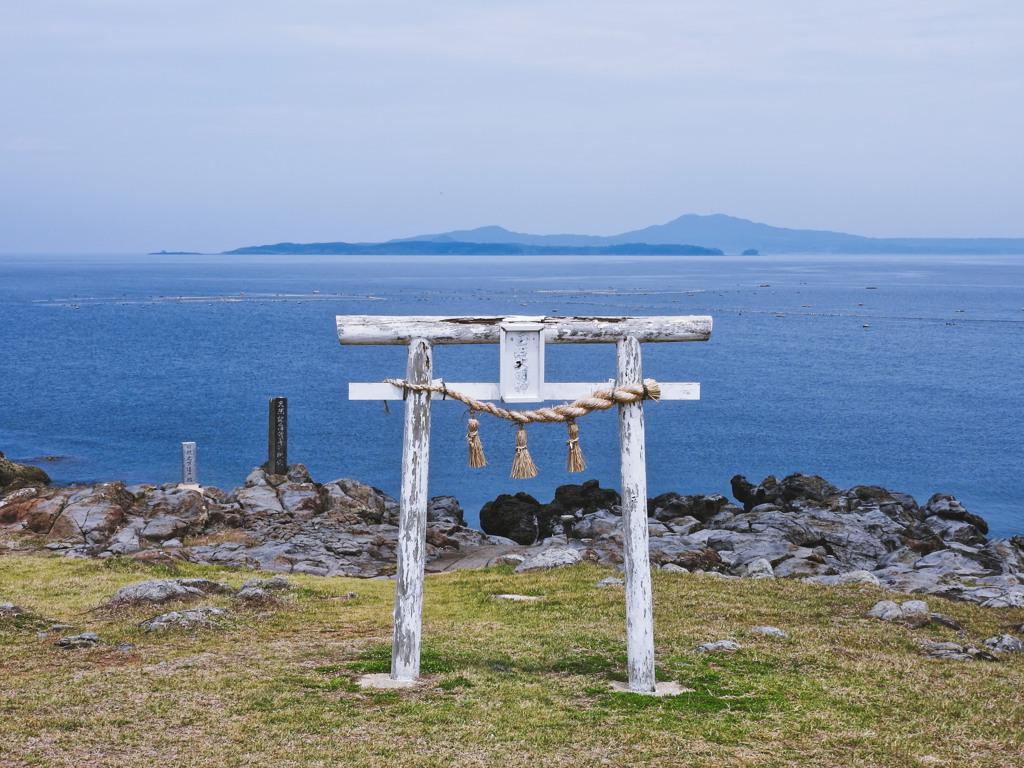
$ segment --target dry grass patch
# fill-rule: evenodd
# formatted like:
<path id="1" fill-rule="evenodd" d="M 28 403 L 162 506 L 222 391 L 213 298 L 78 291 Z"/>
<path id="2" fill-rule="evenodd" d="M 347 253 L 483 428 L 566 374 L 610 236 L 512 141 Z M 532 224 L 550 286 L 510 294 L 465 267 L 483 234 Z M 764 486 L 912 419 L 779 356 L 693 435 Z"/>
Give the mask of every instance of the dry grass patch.
<path id="1" fill-rule="evenodd" d="M 915 630 L 863 618 L 882 591 L 658 573 L 654 574 L 658 674 L 693 691 L 660 699 L 611 692 L 609 682 L 625 678 L 623 592 L 594 586 L 607 572 L 590 565 L 522 576 L 506 568 L 448 573 L 428 578 L 424 619 L 423 686 L 405 691 L 368 691 L 353 684 L 356 675 L 388 669 L 393 582 L 288 576 L 297 587 L 282 605 L 242 607 L 223 595 L 189 604 L 217 605 L 231 611 L 232 621 L 220 629 L 145 634 L 138 622 L 182 604 L 105 613 L 90 610 L 126 584 L 152 577 L 199 576 L 239 586 L 253 572 L 194 566 L 16 556 L 0 558 L 0 599 L 101 635 L 105 644 L 92 649 L 59 651 L 35 624 L 19 626 L 1 620 L 0 765 L 195 766 L 564 766 L 962 766 L 1019 767 L 1024 761 L 1024 659 L 1006 656 L 1002 665 L 943 661 L 922 657 L 914 639 L 957 640 L 957 633 L 940 627 Z M 933 601 L 938 609 L 960 620 L 975 641 L 1010 630 L 1024 621 L 1024 613 Z M 694 654 L 694 645 L 728 637 L 743 645 L 736 653 Z M 752 634 L 754 625 L 775 625 L 790 634 L 789 640 Z M 498 593 L 541 594 L 544 600 L 514 603 L 491 598 Z"/>

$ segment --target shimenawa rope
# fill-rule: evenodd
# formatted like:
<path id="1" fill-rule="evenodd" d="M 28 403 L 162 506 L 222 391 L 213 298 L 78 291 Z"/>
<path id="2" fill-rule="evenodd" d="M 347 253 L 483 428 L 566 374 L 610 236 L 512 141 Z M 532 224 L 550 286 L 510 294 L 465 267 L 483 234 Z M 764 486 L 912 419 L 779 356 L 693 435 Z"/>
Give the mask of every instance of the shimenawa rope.
<path id="1" fill-rule="evenodd" d="M 442 393 L 445 399 L 451 398 L 467 404 L 471 412 L 468 422 L 469 466 L 478 468 L 486 465 L 479 433 L 478 413 L 487 413 L 518 425 L 516 436 L 516 453 L 511 475 L 515 479 L 527 479 L 537 475 L 537 469 L 528 452 L 525 425 L 529 423 L 567 423 L 569 438 L 566 444 L 569 448 L 568 467 L 570 472 L 582 472 L 586 466 L 579 444 L 579 430 L 576 419 L 596 410 L 606 410 L 614 405 L 634 403 L 646 400 L 659 400 L 661 393 L 659 384 L 654 379 L 646 379 L 640 384 L 597 388 L 591 395 L 570 403 L 524 411 L 506 409 L 487 401 L 481 401 L 451 389 L 443 384 L 413 384 L 400 379 L 385 379 L 386 383 L 403 389 L 406 396 L 410 391 L 419 392 Z"/>

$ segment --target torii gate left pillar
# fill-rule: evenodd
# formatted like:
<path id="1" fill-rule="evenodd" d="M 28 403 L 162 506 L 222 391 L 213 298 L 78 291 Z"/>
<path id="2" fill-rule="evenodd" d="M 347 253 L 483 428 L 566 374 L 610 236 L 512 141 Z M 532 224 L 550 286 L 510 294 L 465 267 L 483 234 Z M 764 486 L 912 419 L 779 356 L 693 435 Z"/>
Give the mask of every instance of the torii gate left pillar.
<path id="1" fill-rule="evenodd" d="M 406 383 L 432 384 L 432 348 L 435 343 L 498 343 L 503 328 L 530 325 L 543 329 L 542 343 L 617 343 L 617 386 L 642 383 L 640 341 L 704 341 L 711 335 L 711 317 L 702 316 L 662 317 L 603 317 L 561 318 L 539 317 L 337 316 L 338 333 L 341 344 L 408 344 Z M 387 384 L 350 384 L 350 399 L 406 399 L 391 678 L 402 683 L 418 679 L 421 640 L 429 463 L 430 393 L 409 391 Z M 628 678 L 630 691 L 647 694 L 655 691 L 652 593 L 648 549 L 645 431 L 642 402 L 619 404 L 622 504 L 626 593 Z M 573 399 L 585 396 L 605 383 L 545 383 L 540 380 L 541 399 Z M 482 400 L 499 399 L 502 389 L 495 384 L 447 383 L 450 388 Z M 661 383 L 662 399 L 699 399 L 699 384 Z"/>

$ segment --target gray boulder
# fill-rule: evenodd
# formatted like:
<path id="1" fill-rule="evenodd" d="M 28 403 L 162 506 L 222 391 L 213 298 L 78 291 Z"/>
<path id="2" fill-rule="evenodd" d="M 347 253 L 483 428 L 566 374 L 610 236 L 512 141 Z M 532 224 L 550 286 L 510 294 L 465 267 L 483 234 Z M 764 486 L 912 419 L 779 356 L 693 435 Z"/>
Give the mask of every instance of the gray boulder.
<path id="1" fill-rule="evenodd" d="M 986 540 L 977 527 L 965 521 L 940 517 L 936 515 L 926 518 L 923 523 L 932 534 L 945 542 L 956 542 L 968 545 L 984 545 Z"/>
<path id="2" fill-rule="evenodd" d="M 984 519 L 967 511 L 957 499 L 951 495 L 939 493 L 932 496 L 921 511 L 921 516 L 926 519 L 931 516 L 937 516 L 945 519 L 963 521 L 969 523 L 981 534 L 987 534 L 989 530 L 987 524 Z"/>
<path id="3" fill-rule="evenodd" d="M 104 543 L 118 528 L 124 519 L 126 512 L 134 502 L 136 497 L 120 482 L 98 484 L 75 493 L 69 498 L 67 504 L 53 523 L 48 535 L 51 540 L 73 540 L 89 545 Z"/>
<path id="4" fill-rule="evenodd" d="M 141 533 L 147 526 L 147 522 L 140 518 L 131 518 L 126 525 L 107 541 L 106 550 L 113 555 L 127 555 L 137 552 L 142 549 Z"/>
<path id="5" fill-rule="evenodd" d="M 984 599 L 981 603 L 981 607 L 992 608 L 1024 608 L 1024 591 L 1012 590 L 1003 590 L 1000 594 Z"/>
<path id="6" fill-rule="evenodd" d="M 694 651 L 699 653 L 722 652 L 733 652 L 738 650 L 742 647 L 737 642 L 730 640 L 720 640 L 717 641 L 705 643 L 696 647 Z"/>
<path id="7" fill-rule="evenodd" d="M 919 628 L 927 625 L 931 619 L 931 614 L 928 606 L 926 602 L 921 600 L 910 600 L 901 604 L 902 617 L 901 621 L 911 628 Z"/>
<path id="8" fill-rule="evenodd" d="M 300 463 L 296 463 L 288 466 L 286 474 L 288 481 L 293 483 L 308 484 L 313 482 L 309 473 L 305 465 Z"/>
<path id="9" fill-rule="evenodd" d="M 920 644 L 930 657 L 948 660 L 969 661 L 998 662 L 1001 660 L 985 649 L 969 645 L 965 646 L 949 642 L 937 642 L 924 640 Z"/>
<path id="10" fill-rule="evenodd" d="M 621 529 L 621 517 L 616 515 L 609 511 L 600 510 L 572 522 L 569 531 L 569 536 L 576 539 L 587 539 L 603 537 Z"/>
<path id="11" fill-rule="evenodd" d="M 882 620 L 902 623 L 912 628 L 919 628 L 927 625 L 931 620 L 931 614 L 927 605 L 924 601 L 916 600 L 905 601 L 901 606 L 892 601 L 885 600 L 879 602 L 869 611 L 868 616 Z"/>
<path id="12" fill-rule="evenodd" d="M 165 613 L 142 622 L 138 625 L 148 633 L 171 629 L 187 630 L 200 629 L 213 629 L 218 627 L 220 619 L 227 617 L 228 612 L 216 607 L 209 606 Z"/>
<path id="13" fill-rule="evenodd" d="M 275 576 L 268 579 L 264 579 L 252 578 L 245 581 L 239 589 L 256 588 L 271 592 L 278 591 L 288 591 L 294 589 L 294 585 L 283 577 L 279 576 Z"/>
<path id="14" fill-rule="evenodd" d="M 190 489 L 184 489 L 173 485 L 171 488 L 154 490 L 145 494 L 134 504 L 131 514 L 140 516 L 147 520 L 152 520 L 159 517 L 182 520 L 197 528 L 201 527 L 207 517 L 209 501 L 202 492 Z"/>
<path id="15" fill-rule="evenodd" d="M 303 521 L 311 519 L 324 511 L 324 504 L 319 487 L 311 483 L 291 481 L 280 485 L 276 489 L 278 498 L 284 511 L 295 519 Z"/>
<path id="16" fill-rule="evenodd" d="M 64 649 L 84 649 L 94 647 L 102 642 L 101 638 L 97 634 L 89 632 L 79 634 L 62 638 L 53 643 L 54 646 Z"/>
<path id="17" fill-rule="evenodd" d="M 1024 653 L 1024 643 L 1018 638 L 1009 634 L 1004 634 L 999 636 L 986 639 L 983 644 L 996 651 L 1011 653 Z"/>
<path id="18" fill-rule="evenodd" d="M 899 605 L 895 602 L 890 600 L 884 600 L 876 603 L 868 613 L 868 617 L 875 618 L 886 621 L 895 621 L 900 619 L 903 615 Z"/>
<path id="19" fill-rule="evenodd" d="M 211 594 L 229 594 L 234 591 L 228 585 L 210 580 L 194 578 L 179 578 L 175 579 L 154 579 L 127 585 L 121 588 L 110 598 L 109 603 L 113 605 L 157 604 L 175 600 L 191 600 Z"/>
<path id="20" fill-rule="evenodd" d="M 582 560 L 580 551 L 566 547 L 550 547 L 530 557 L 515 567 L 514 572 L 520 573 L 536 572 L 579 564 Z"/>
<path id="21" fill-rule="evenodd" d="M 960 577 L 973 577 L 982 576 L 990 573 L 990 569 L 981 564 L 971 553 L 950 548 L 936 551 L 924 556 L 915 562 L 913 567 L 917 570 L 934 569 L 943 574 L 950 574 Z"/>
<path id="22" fill-rule="evenodd" d="M 258 467 L 253 469 L 244 481 L 244 486 L 246 488 L 264 485 L 268 485 L 266 470 L 262 467 Z"/>
<path id="23" fill-rule="evenodd" d="M 780 563 L 774 567 L 775 578 L 804 578 L 829 574 L 835 572 L 835 567 L 824 562 L 820 559 L 801 558 L 793 557 Z"/>
<path id="24" fill-rule="evenodd" d="M 189 529 L 189 523 L 179 518 L 166 515 L 159 515 L 147 523 L 138 535 L 150 541 L 159 542 L 180 537 L 186 534 Z"/>
<path id="25" fill-rule="evenodd" d="M 1014 543 L 1014 539 L 993 538 L 986 543 L 984 549 L 999 565 L 999 569 L 1002 573 L 1017 574 L 1024 574 L 1024 551 Z"/>
<path id="26" fill-rule="evenodd" d="M 881 586 L 881 582 L 875 574 L 866 570 L 854 570 L 832 575 L 814 577 L 807 580 L 816 583 L 831 585 L 850 585 L 873 586 Z"/>
<path id="27" fill-rule="evenodd" d="M 465 525 L 464 511 L 455 496 L 446 495 L 430 498 L 427 515 L 428 522 L 435 522 L 461 526 Z"/>
<path id="28" fill-rule="evenodd" d="M 767 559 L 762 558 L 747 563 L 745 570 L 743 575 L 749 578 L 758 579 L 775 579 L 775 574 L 772 565 Z"/>
<path id="29" fill-rule="evenodd" d="M 781 639 L 789 639 L 789 635 L 782 630 L 773 626 L 755 626 L 750 629 L 748 633 L 752 634 Z"/>
<path id="30" fill-rule="evenodd" d="M 276 518 L 284 515 L 284 510 L 273 487 L 269 485 L 257 485 L 237 490 L 237 500 L 243 511 L 255 518 Z"/>

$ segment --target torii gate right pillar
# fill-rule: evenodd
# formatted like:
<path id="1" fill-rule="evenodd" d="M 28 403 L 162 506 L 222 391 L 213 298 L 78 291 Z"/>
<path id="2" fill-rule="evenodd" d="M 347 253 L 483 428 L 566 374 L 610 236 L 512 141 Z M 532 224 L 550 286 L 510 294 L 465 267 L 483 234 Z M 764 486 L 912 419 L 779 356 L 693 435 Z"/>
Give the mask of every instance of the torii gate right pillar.
<path id="1" fill-rule="evenodd" d="M 630 692 L 645 693 L 655 692 L 655 674 L 652 585 L 649 558 L 649 536 L 646 505 L 647 495 L 644 411 L 642 401 L 619 405 L 619 427 L 621 458 L 621 486 L 626 602 L 628 677 Z M 617 384 L 621 386 L 643 383 L 640 342 L 633 335 L 617 341 Z"/>

